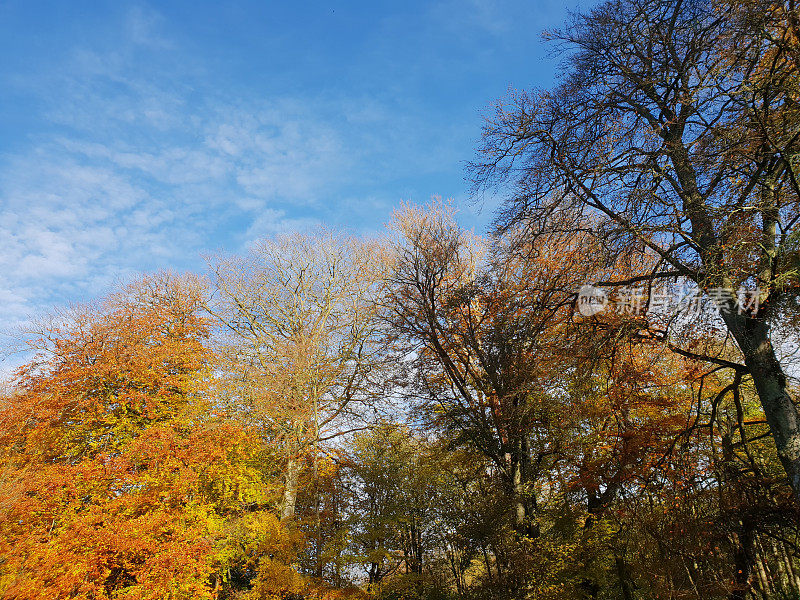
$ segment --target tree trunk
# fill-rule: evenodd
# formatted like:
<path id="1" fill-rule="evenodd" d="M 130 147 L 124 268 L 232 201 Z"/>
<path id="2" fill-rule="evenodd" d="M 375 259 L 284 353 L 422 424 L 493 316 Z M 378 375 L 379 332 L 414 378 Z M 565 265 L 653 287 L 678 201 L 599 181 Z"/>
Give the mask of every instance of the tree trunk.
<path id="1" fill-rule="evenodd" d="M 526 516 L 525 495 L 525 485 L 521 460 L 517 457 L 513 462 L 512 467 L 513 489 L 515 512 L 515 528 L 520 534 L 524 534 Z"/>
<path id="2" fill-rule="evenodd" d="M 625 600 L 634 600 L 634 590 L 623 556 L 615 555 L 615 564 L 623 598 Z"/>
<path id="3" fill-rule="evenodd" d="M 776 569 L 775 585 L 783 594 L 788 595 L 789 585 L 790 585 L 789 576 L 785 564 L 777 550 L 776 544 L 772 543 L 773 556 L 775 559 L 775 571 Z"/>
<path id="4" fill-rule="evenodd" d="M 281 520 L 286 520 L 294 517 L 295 511 L 300 465 L 296 458 L 290 458 L 287 462 L 285 477 L 285 483 L 281 513 Z"/>
<path id="5" fill-rule="evenodd" d="M 768 571 L 768 565 L 767 554 L 761 542 L 756 539 L 755 552 L 755 563 L 756 575 L 758 582 L 758 588 L 762 597 L 766 599 L 773 597 L 774 593 L 771 574 Z"/>
<path id="6" fill-rule="evenodd" d="M 514 444 L 515 453 L 507 456 L 512 477 L 511 484 L 514 508 L 514 521 L 515 529 L 518 535 L 533 538 L 539 537 L 539 526 L 535 519 L 536 500 L 529 488 L 530 471 L 529 466 L 529 449 L 525 436 L 521 436 Z"/>
<path id="7" fill-rule="evenodd" d="M 778 552 L 782 558 L 786 567 L 790 580 L 789 588 L 795 596 L 800 597 L 800 577 L 798 577 L 797 570 L 794 565 L 792 557 L 786 548 L 786 545 L 782 542 L 777 542 L 773 541 L 773 545 L 777 547 Z"/>
<path id="8" fill-rule="evenodd" d="M 492 572 L 491 565 L 489 557 L 486 546 L 482 541 L 481 544 L 481 549 L 485 564 L 486 566 L 488 582 L 492 582 Z"/>
<path id="9" fill-rule="evenodd" d="M 732 334 L 743 352 L 745 363 L 751 375 L 774 440 L 776 445 L 778 455 L 785 470 L 796 500 L 800 502 L 800 412 L 786 389 L 786 379 L 770 339 L 768 325 L 763 321 L 728 311 L 722 314 Z"/>
<path id="10" fill-rule="evenodd" d="M 734 566 L 733 586 L 728 598 L 731 600 L 746 600 L 749 593 L 752 587 L 751 582 L 752 570 L 754 563 L 754 539 L 752 527 L 749 523 L 745 522 L 740 524 L 739 529 L 734 537 L 734 546 L 733 550 Z"/>

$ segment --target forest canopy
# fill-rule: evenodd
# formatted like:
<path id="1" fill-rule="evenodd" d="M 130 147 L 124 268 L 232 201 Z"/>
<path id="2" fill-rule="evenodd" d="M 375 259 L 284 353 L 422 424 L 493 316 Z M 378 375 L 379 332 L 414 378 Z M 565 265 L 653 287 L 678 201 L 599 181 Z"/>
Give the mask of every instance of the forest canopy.
<path id="1" fill-rule="evenodd" d="M 563 59 L 563 75 L 555 88 L 509 93 L 489 115 L 468 173 L 477 199 L 488 193 L 504 201 L 491 232 L 465 231 L 452 204 L 438 200 L 397 209 L 384 235 L 370 238 L 326 229 L 266 237 L 244 254 L 211 256 L 205 273 L 143 275 L 103 299 L 44 317 L 24 335 L 30 359 L 13 374 L 0 399 L 0 596 L 11 599 L 525 599 L 800 598 L 800 365 L 795 361 L 800 323 L 800 13 L 793 0 L 609 0 L 547 34 Z"/>

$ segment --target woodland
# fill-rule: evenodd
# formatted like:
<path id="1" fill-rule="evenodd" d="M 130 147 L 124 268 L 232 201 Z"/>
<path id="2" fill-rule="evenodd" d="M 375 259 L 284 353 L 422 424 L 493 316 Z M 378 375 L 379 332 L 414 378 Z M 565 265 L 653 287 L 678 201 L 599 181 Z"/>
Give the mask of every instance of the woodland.
<path id="1" fill-rule="evenodd" d="M 23 335 L 29 358 L 0 392 L 0 597 L 10 599 L 419 599 L 798 599 L 800 593 L 800 347 L 800 11 L 793 0 L 611 0 L 572 16 L 561 30 L 546 33 L 562 65 L 559 83 L 551 89 L 509 92 L 488 115 L 467 174 L 476 203 L 489 196 L 502 201 L 490 232 L 464 230 L 450 202 L 399 206 L 381 237 L 326 229 L 272 236 L 243 254 L 209 257 L 206 272 L 146 274 L 101 299 L 43 316 Z"/>

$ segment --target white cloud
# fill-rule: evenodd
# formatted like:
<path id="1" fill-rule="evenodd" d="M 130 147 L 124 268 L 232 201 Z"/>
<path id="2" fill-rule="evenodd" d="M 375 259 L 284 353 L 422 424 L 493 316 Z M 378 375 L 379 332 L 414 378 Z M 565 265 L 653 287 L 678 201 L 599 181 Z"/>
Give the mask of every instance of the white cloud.
<path id="1" fill-rule="evenodd" d="M 326 180 L 341 164 L 338 134 L 313 118 L 313 111 L 296 102 L 292 111 L 275 108 L 228 106 L 218 100 L 189 115 L 177 115 L 175 108 L 182 103 L 169 94 L 155 94 L 145 98 L 128 92 L 111 101 L 88 84 L 66 85 L 66 96 L 51 116 L 67 130 L 0 161 L 0 237 L 5 241 L 0 251 L 0 300 L 4 300 L 0 331 L 13 330 L 34 314 L 72 299 L 88 299 L 104 292 L 107 285 L 132 272 L 179 264 L 198 265 L 201 251 L 227 243 L 246 244 L 258 236 L 310 225 L 315 219 L 289 216 L 285 209 L 271 208 L 269 204 L 308 205 L 326 188 Z M 91 76 L 120 83 L 133 90 L 144 87 L 92 65 Z M 228 219 L 242 220 L 238 237 L 224 230 Z M 119 125 L 120 120 L 133 126 L 127 130 Z"/>
<path id="2" fill-rule="evenodd" d="M 286 215 L 285 211 L 270 209 L 260 210 L 258 216 L 248 229 L 246 235 L 246 244 L 249 248 L 259 239 L 293 231 L 299 231 L 308 230 L 320 225 L 321 223 L 318 219 L 310 217 L 291 218 Z"/>
<path id="3" fill-rule="evenodd" d="M 163 17 L 158 13 L 153 10 L 143 6 L 134 6 L 128 10 L 125 21 L 125 28 L 127 36 L 131 43 L 150 47 L 172 49 L 174 45 L 171 40 L 161 34 L 160 31 L 164 22 Z"/>
<path id="4" fill-rule="evenodd" d="M 138 271 L 166 267 L 202 267 L 201 253 L 223 247 L 236 252 L 261 236 L 314 226 L 337 209 L 352 226 L 351 216 L 366 207 L 370 219 L 382 211 L 387 219 L 393 203 L 366 191 L 363 198 L 345 188 L 356 182 L 367 190 L 371 182 L 395 178 L 397 173 L 428 173 L 443 156 L 454 161 L 444 124 L 438 137 L 425 129 L 423 116 L 404 113 L 399 102 L 342 96 L 252 97 L 206 88 L 199 68 L 163 32 L 163 22 L 156 12 L 141 10 L 130 11 L 120 29 L 118 44 L 106 50 L 78 48 L 49 74 L 37 74 L 18 84 L 41 101 L 43 126 L 27 147 L 0 158 L 0 283 L 0 299 L 5 306 L 0 318 L 0 332 L 14 328 L 33 315 L 63 302 L 89 299 L 105 292 L 111 283 Z"/>

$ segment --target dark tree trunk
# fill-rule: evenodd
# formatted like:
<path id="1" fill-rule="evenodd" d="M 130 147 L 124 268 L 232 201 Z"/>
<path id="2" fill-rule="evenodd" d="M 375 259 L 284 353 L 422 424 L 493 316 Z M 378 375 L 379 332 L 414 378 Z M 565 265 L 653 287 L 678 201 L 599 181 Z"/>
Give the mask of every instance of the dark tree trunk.
<path id="1" fill-rule="evenodd" d="M 737 533 L 737 538 L 733 553 L 734 561 L 734 568 L 733 587 L 729 595 L 729 600 L 746 600 L 751 588 L 751 576 L 754 563 L 754 540 L 752 527 L 747 523 L 743 523 Z"/>
<path id="2" fill-rule="evenodd" d="M 529 449 L 525 436 L 521 436 L 514 443 L 514 453 L 509 456 L 509 466 L 511 473 L 511 490 L 513 498 L 515 530 L 519 536 L 534 538 L 538 537 L 540 532 L 535 513 L 536 509 L 536 500 L 534 494 L 529 488 L 531 479 Z"/>
<path id="3" fill-rule="evenodd" d="M 615 563 L 617 574 L 621 588 L 623 600 L 634 600 L 634 592 L 633 585 L 628 572 L 627 566 L 622 556 L 617 555 L 615 558 Z"/>

